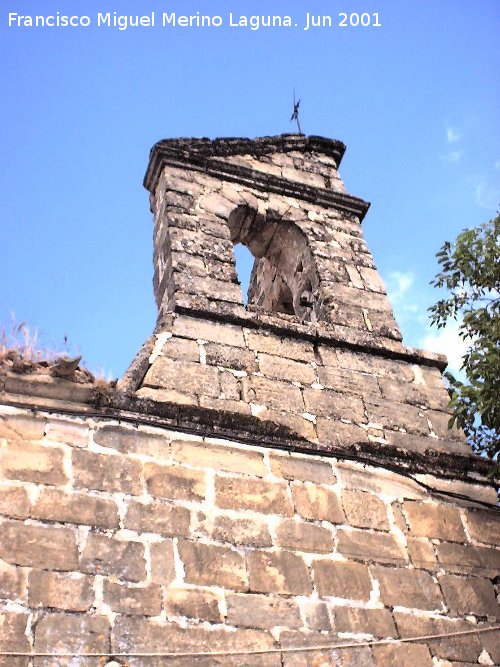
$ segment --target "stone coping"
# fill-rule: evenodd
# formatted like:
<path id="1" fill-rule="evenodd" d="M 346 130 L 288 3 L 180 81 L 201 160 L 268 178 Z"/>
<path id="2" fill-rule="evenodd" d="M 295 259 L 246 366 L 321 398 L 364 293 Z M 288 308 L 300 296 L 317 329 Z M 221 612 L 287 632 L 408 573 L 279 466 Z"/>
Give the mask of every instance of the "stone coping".
<path id="1" fill-rule="evenodd" d="M 256 156 L 265 155 L 271 153 L 284 153 L 293 151 L 302 152 L 318 152 L 333 158 L 336 162 L 338 168 L 346 149 L 345 144 L 339 140 L 324 137 L 316 135 L 307 135 L 292 133 L 285 133 L 280 135 L 259 137 L 254 139 L 239 137 L 222 137 L 214 139 L 204 138 L 174 138 L 161 140 L 155 144 L 151 150 L 151 155 L 158 146 L 169 146 L 197 152 L 211 157 L 250 154 Z"/>
<path id="2" fill-rule="evenodd" d="M 339 163 L 345 146 L 340 142 L 319 137 L 303 137 L 299 135 L 286 135 L 278 137 L 268 137 L 254 140 L 244 139 L 220 139 L 212 141 L 205 139 L 177 139 L 158 142 L 151 150 L 149 163 L 144 180 L 144 186 L 150 192 L 154 192 L 163 168 L 169 166 L 200 171 L 221 179 L 243 184 L 258 190 L 296 198 L 329 208 L 334 208 L 361 221 L 368 211 L 370 204 L 360 198 L 326 189 L 303 184 L 270 174 L 217 159 L 217 157 L 250 153 L 263 154 L 271 152 L 285 152 L 284 147 L 288 150 L 316 150 L 328 155 L 337 156 Z M 290 143 L 285 139 L 291 136 Z M 327 146 L 328 150 L 322 147 Z"/>
<path id="3" fill-rule="evenodd" d="M 487 477 L 491 470 L 491 462 L 472 453 L 467 456 L 431 450 L 422 453 L 406 450 L 376 442 L 361 442 L 346 446 L 332 446 L 324 447 L 319 443 L 305 440 L 282 424 L 228 411 L 142 398 L 110 386 L 107 390 L 101 386 L 79 384 L 45 375 L 21 375 L 13 373 L 0 374 L 0 403 L 13 407 L 85 417 L 106 418 L 136 424 L 142 424 L 209 437 L 222 438 L 238 442 L 302 453 L 351 460 L 380 467 L 404 474 L 413 473 L 431 474 L 446 479 L 457 479 L 491 486 L 492 482 Z"/>

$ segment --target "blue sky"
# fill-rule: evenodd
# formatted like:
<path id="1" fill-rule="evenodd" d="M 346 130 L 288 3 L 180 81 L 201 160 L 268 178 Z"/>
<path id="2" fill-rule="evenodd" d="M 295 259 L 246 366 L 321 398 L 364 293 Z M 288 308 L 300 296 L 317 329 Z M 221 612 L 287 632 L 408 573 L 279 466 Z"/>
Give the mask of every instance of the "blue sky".
<path id="1" fill-rule="evenodd" d="M 444 241 L 453 239 L 460 230 L 493 218 L 500 202 L 499 57 L 500 2 L 496 0 L 389 0 L 284 2 L 238 1 L 80 0 L 4 1 L 0 12 L 1 90 L 0 148 L 3 162 L 0 177 L 0 318 L 7 324 L 11 314 L 37 328 L 44 343 L 59 347 L 65 335 L 90 368 L 119 377 L 153 327 L 156 313 L 152 293 L 152 229 L 147 192 L 141 187 L 150 147 L 161 138 L 183 136 L 260 136 L 295 131 L 289 120 L 293 87 L 302 100 L 301 119 L 303 132 L 340 139 L 348 145 L 341 172 L 349 192 L 373 203 L 363 226 L 379 270 L 385 280 L 407 344 L 434 347 L 440 342 L 453 357 L 458 351 L 453 330 L 443 336 L 428 332 L 426 309 L 438 296 L 428 284 L 437 269 L 434 255 Z M 289 28 L 130 28 L 124 31 L 95 25 L 97 13 L 148 14 L 154 10 L 160 23 L 161 12 L 230 16 L 289 15 L 300 25 Z M 8 26 L 9 11 L 21 15 L 52 14 L 89 15 L 93 21 L 89 28 L 33 28 Z M 319 28 L 303 31 L 305 12 L 332 16 L 335 25 L 340 11 L 378 13 L 382 27 Z"/>

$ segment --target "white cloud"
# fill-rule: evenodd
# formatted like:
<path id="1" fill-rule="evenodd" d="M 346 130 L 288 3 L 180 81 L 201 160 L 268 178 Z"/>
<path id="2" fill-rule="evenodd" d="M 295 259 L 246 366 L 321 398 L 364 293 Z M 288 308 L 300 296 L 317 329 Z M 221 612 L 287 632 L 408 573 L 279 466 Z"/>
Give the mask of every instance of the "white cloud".
<path id="1" fill-rule="evenodd" d="M 446 135 L 448 143 L 454 143 L 458 142 L 461 138 L 462 135 L 459 132 L 450 126 L 448 124 L 446 127 Z"/>
<path id="2" fill-rule="evenodd" d="M 500 171 L 500 159 L 499 159 L 495 161 L 493 166 L 496 171 Z"/>
<path id="3" fill-rule="evenodd" d="M 473 183 L 474 191 L 475 201 L 478 206 L 482 208 L 494 211 L 498 206 L 500 202 L 500 189 L 491 186 L 488 180 L 485 176 L 471 176 L 469 180 Z"/>
<path id="4" fill-rule="evenodd" d="M 386 282 L 388 291 L 388 295 L 391 302 L 395 303 L 402 300 L 405 295 L 414 283 L 415 277 L 412 272 L 403 272 L 395 271 L 390 273 L 389 272 Z"/>
<path id="5" fill-rule="evenodd" d="M 426 335 L 421 340 L 419 344 L 423 349 L 447 355 L 450 370 L 456 374 L 458 374 L 462 365 L 462 358 L 468 348 L 470 341 L 465 342 L 459 336 L 458 331 L 460 324 L 458 321 L 449 323 L 447 326 L 441 329 L 432 329 L 428 327 Z"/>
<path id="6" fill-rule="evenodd" d="M 409 313 L 416 314 L 418 313 L 420 309 L 418 305 L 414 304 L 402 304 L 402 310 Z"/>
<path id="7" fill-rule="evenodd" d="M 452 163 L 456 163 L 459 161 L 463 154 L 463 150 L 454 150 L 456 151 L 451 151 L 442 157 L 441 159 L 447 162 Z"/>

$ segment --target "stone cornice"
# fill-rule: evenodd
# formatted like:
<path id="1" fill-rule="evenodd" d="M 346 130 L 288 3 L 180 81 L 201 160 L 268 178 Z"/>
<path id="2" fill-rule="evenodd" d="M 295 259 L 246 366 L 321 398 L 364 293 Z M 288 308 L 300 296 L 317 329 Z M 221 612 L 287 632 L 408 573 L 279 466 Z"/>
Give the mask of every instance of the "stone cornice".
<path id="1" fill-rule="evenodd" d="M 303 439 L 285 426 L 271 421 L 264 421 L 252 416 L 232 412 L 140 398 L 133 394 L 111 389 L 104 394 L 91 385 L 79 385 L 68 381 L 47 377 L 30 377 L 9 373 L 5 376 L 0 375 L 0 404 L 38 412 L 49 412 L 101 419 L 108 419 L 165 428 L 208 437 L 217 437 L 263 447 L 275 447 L 285 450 L 351 460 L 403 473 L 429 474 L 446 479 L 458 479 L 471 483 L 495 486 L 488 476 L 491 470 L 491 462 L 472 453 L 467 456 L 430 450 L 420 453 L 378 443 L 359 442 L 348 446 L 325 446 Z"/>
<path id="2" fill-rule="evenodd" d="M 320 153 L 334 159 L 338 168 L 345 152 L 346 148 L 345 144 L 341 141 L 314 135 L 308 136 L 296 134 L 284 134 L 280 135 L 260 137 L 254 139 L 234 137 L 210 139 L 206 138 L 178 138 L 161 140 L 152 148 L 151 153 L 159 147 L 168 147 L 183 151 L 193 152 L 210 157 L 225 157 L 235 155 L 252 155 L 256 157 L 273 153 L 302 152 L 313 152 Z"/>
<path id="3" fill-rule="evenodd" d="M 334 208 L 362 220 L 371 204 L 359 198 L 327 189 L 306 185 L 278 176 L 231 163 L 219 158 L 234 155 L 252 154 L 257 156 L 273 152 L 304 151 L 313 151 L 320 152 L 335 159 L 338 166 L 346 147 L 341 142 L 317 137 L 304 137 L 300 135 L 283 135 L 278 137 L 267 137 L 255 140 L 243 139 L 219 139 L 212 141 L 205 139 L 164 140 L 154 145 L 150 154 L 150 159 L 144 181 L 144 185 L 148 191 L 154 192 L 163 168 L 169 166 L 203 172 L 213 177 L 242 184 L 260 190 L 295 198 L 329 208 Z"/>

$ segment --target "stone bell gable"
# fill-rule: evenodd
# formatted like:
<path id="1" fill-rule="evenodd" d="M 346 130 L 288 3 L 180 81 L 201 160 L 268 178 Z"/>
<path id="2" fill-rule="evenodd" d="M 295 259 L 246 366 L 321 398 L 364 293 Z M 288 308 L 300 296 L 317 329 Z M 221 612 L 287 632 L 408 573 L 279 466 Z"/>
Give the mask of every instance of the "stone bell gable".
<path id="1" fill-rule="evenodd" d="M 385 289 L 364 238 L 361 224 L 370 204 L 347 193 L 337 170 L 346 147 L 340 142 L 317 137 L 286 135 L 259 139 L 165 140 L 153 146 L 145 179 L 154 218 L 154 289 L 159 312 L 156 332 L 134 362 L 122 386 L 144 398 L 200 407 L 238 416 L 241 427 L 259 431 L 259 421 L 282 426 L 312 449 L 332 451 L 336 448 L 392 449 L 421 454 L 430 451 L 461 455 L 470 452 L 460 432 L 448 430 L 447 395 L 440 376 L 446 362 L 441 356 L 404 347 Z M 255 258 L 246 306 L 235 267 L 234 245 L 244 243 Z"/>
<path id="2" fill-rule="evenodd" d="M 11 350 L 0 356 L 0 667 L 215 667 L 465 667 L 500 664 L 498 580 L 500 569 L 500 523 L 496 489 L 487 460 L 473 455 L 460 430 L 448 430 L 447 394 L 441 378 L 445 357 L 405 347 L 360 226 L 369 204 L 346 193 L 337 171 L 345 148 L 341 142 L 298 134 L 258 139 L 179 139 L 162 141 L 153 147 L 145 180 L 154 217 L 154 288 L 158 309 L 157 325 L 117 385 L 99 381 L 72 360 L 33 363 Z M 255 258 L 246 305 L 238 279 L 233 247 L 244 243 Z"/>

